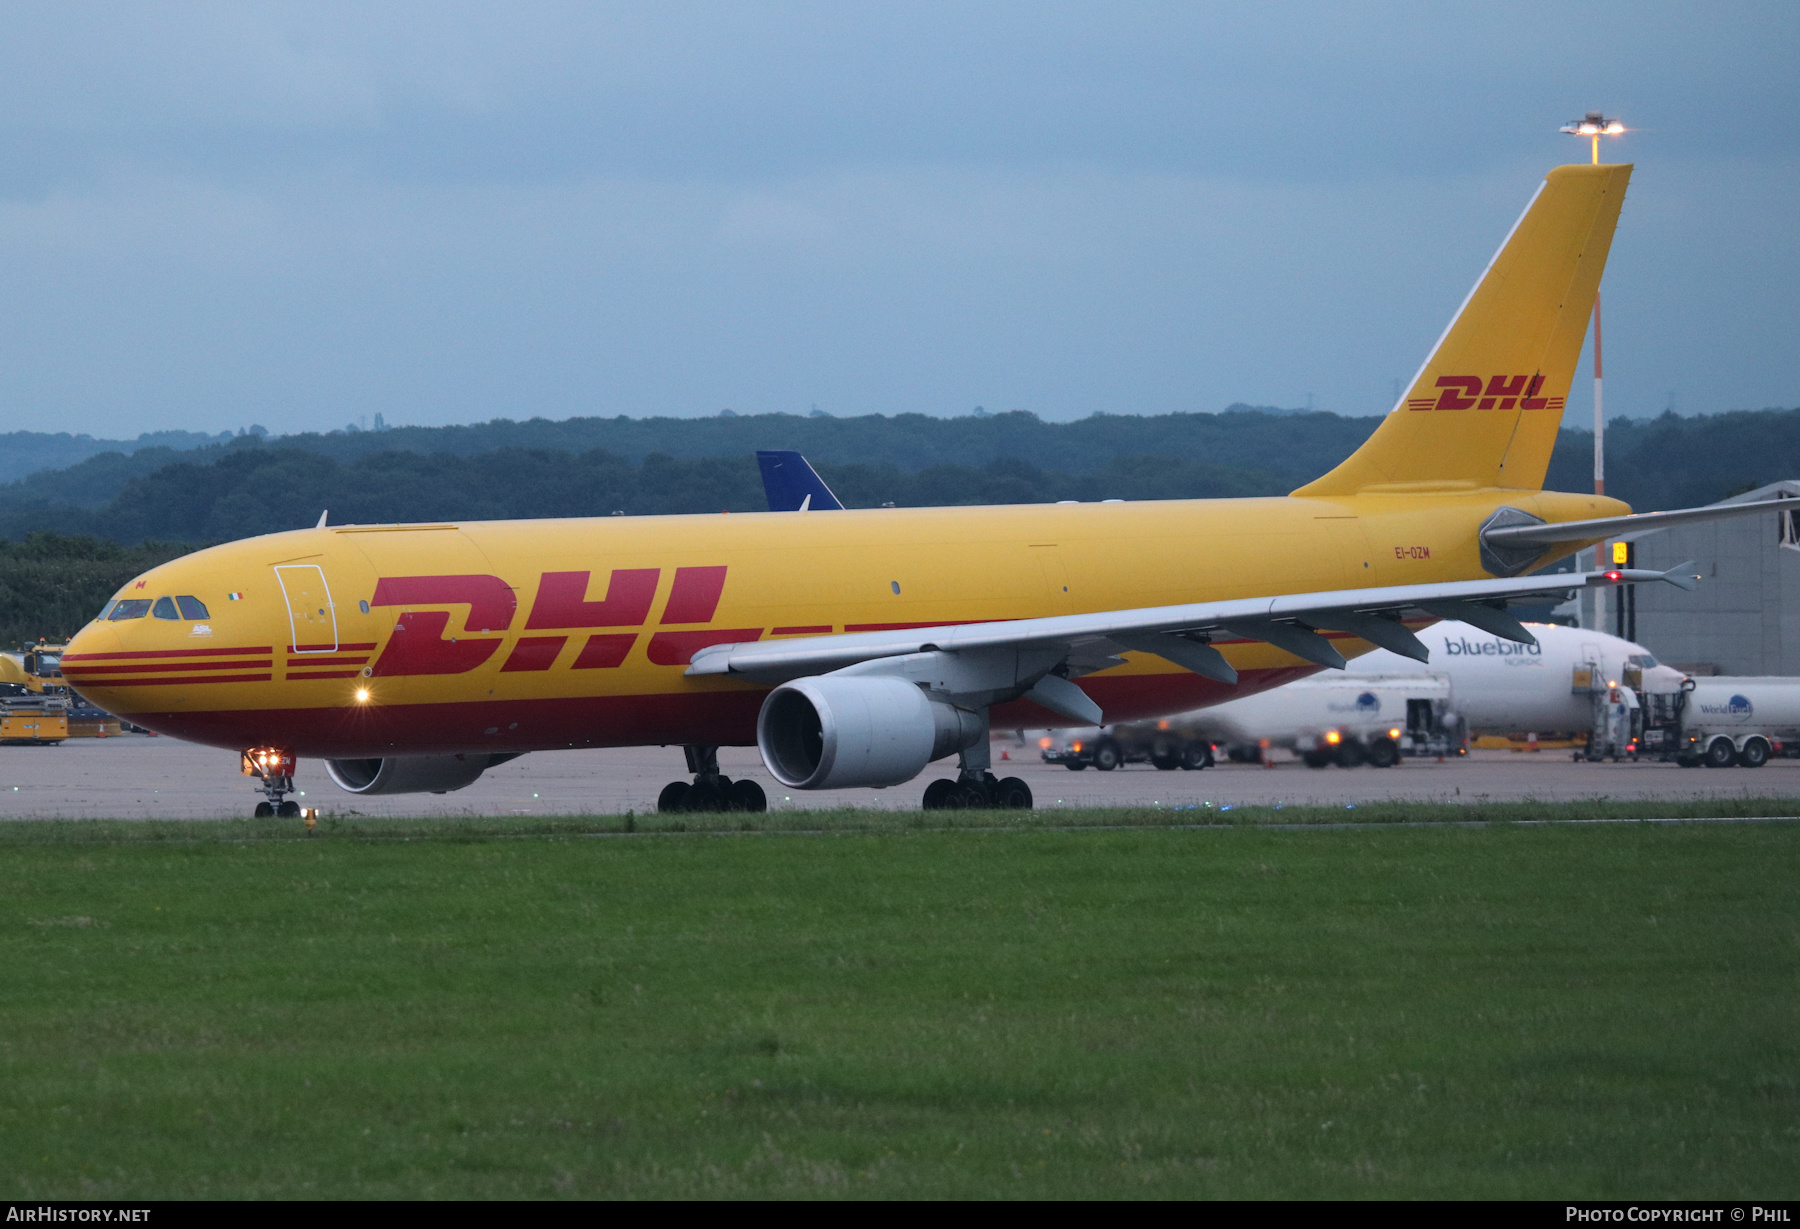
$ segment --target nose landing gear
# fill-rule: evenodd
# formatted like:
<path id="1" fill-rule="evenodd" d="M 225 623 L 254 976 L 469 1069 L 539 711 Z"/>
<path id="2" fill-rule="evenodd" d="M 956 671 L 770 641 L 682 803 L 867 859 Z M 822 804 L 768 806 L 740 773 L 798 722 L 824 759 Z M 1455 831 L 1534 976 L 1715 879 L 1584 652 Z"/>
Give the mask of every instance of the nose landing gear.
<path id="1" fill-rule="evenodd" d="M 296 760 L 293 753 L 273 748 L 254 748 L 241 752 L 241 771 L 243 775 L 259 778 L 261 782 L 260 788 L 268 800 L 257 804 L 253 814 L 257 818 L 298 818 L 302 810 L 296 802 L 283 796 L 294 791 L 293 776 Z"/>
<path id="2" fill-rule="evenodd" d="M 719 772 L 716 745 L 689 745 L 684 747 L 688 768 L 694 775 L 693 782 L 674 781 L 666 785 L 659 796 L 657 808 L 660 813 L 716 812 L 730 811 L 759 813 L 767 810 L 766 794 L 758 783 L 748 779 L 732 780 Z"/>

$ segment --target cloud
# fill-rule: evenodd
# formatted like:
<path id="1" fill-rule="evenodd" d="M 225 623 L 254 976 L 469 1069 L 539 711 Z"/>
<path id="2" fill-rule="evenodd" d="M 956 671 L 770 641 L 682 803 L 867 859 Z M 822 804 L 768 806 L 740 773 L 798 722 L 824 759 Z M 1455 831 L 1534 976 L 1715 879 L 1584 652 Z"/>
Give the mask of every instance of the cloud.
<path id="1" fill-rule="evenodd" d="M 0 285 L 0 404 L 17 427 L 57 417 L 99 434 L 167 427 L 328 427 L 360 413 L 428 423 L 538 413 L 691 413 L 826 405 L 839 412 L 1028 407 L 1055 418 L 1105 410 L 1215 409 L 1237 400 L 1377 413 L 1417 362 L 1548 164 L 1580 153 L 1554 126 L 1602 101 L 1639 127 L 1622 145 L 1641 162 L 1608 278 L 1610 405 L 1658 410 L 1672 387 L 1690 410 L 1799 400 L 1800 363 L 1777 335 L 1794 314 L 1798 9 L 1596 5 L 1457 10 L 1420 6 L 896 5 L 656 6 L 59 6 L 21 10 L 0 60 L 0 254 L 10 275 Z"/>

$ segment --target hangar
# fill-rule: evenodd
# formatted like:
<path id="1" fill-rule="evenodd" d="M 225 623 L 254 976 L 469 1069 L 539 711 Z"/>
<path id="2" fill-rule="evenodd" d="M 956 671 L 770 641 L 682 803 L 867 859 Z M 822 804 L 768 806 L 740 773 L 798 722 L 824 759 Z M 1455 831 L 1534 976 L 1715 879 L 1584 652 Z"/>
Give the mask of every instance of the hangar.
<path id="1" fill-rule="evenodd" d="M 1636 567 L 1666 569 L 1691 559 L 1703 581 L 1696 592 L 1658 592 L 1668 586 L 1635 586 L 1635 639 L 1672 665 L 1696 675 L 1800 675 L 1800 517 L 1792 510 L 1746 520 L 1695 524 L 1647 534 L 1634 541 Z M 1790 479 L 1768 484 L 1720 502 L 1737 505 L 1800 494 L 1800 480 Z M 1604 606 L 1597 626 L 1615 632 L 1620 602 L 1629 600 L 1622 589 L 1601 595 Z"/>

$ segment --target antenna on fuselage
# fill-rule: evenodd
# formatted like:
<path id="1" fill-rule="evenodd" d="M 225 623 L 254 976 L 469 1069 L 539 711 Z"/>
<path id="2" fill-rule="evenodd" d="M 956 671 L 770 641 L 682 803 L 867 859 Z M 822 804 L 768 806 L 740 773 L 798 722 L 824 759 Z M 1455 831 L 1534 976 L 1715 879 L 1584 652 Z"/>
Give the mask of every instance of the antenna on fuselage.
<path id="1" fill-rule="evenodd" d="M 325 528 L 327 525 L 328 510 L 323 510 L 315 528 Z"/>

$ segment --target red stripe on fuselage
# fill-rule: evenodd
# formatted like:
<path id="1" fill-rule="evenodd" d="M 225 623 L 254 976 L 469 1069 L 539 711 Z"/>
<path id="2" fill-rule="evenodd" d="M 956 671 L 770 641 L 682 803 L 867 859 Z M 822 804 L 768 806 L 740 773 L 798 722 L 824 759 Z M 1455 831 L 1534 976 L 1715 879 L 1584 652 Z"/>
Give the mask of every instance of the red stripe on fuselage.
<path id="1" fill-rule="evenodd" d="M 64 676 L 87 678 L 98 675 L 135 674 L 191 670 L 218 670 L 260 668 L 265 669 L 271 668 L 272 660 L 266 658 L 215 662 L 173 662 L 160 664 L 80 666 L 63 670 Z"/>
<path id="2" fill-rule="evenodd" d="M 244 674 L 238 675 L 194 676 L 177 676 L 150 678 L 124 679 L 84 680 L 89 686 L 111 688 L 145 686 L 236 683 L 243 682 L 267 682 L 272 680 L 271 674 Z"/>
<path id="3" fill-rule="evenodd" d="M 215 647 L 178 650 L 156 650 L 63 654 L 62 661 L 186 658 L 221 656 L 245 656 L 268 655 L 273 651 L 271 646 L 253 646 L 249 647 Z"/>

